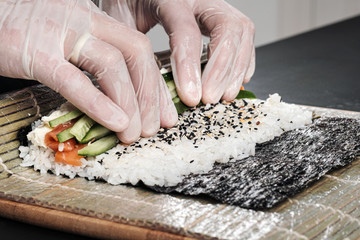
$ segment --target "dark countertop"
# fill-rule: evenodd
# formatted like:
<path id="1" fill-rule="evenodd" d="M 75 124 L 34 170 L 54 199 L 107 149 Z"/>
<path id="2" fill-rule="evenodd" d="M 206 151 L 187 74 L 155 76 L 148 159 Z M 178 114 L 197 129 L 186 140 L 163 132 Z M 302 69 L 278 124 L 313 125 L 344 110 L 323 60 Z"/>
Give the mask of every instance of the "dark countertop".
<path id="1" fill-rule="evenodd" d="M 285 102 L 300 104 L 356 111 L 360 111 L 360 16 L 342 22 L 325 27 L 261 47 L 257 48 L 257 68 L 252 81 L 244 87 L 254 92 L 258 97 L 263 99 L 272 93 L 279 93 Z M 90 239 L 80 236 L 30 225 L 0 217 L 0 223 L 1 239 L 53 239 Z M 1 85 L 0 93 L 23 88 L 35 83 L 31 81 L 8 79 L 0 77 Z"/>
<path id="2" fill-rule="evenodd" d="M 245 86 L 246 89 L 254 91 L 259 98 L 266 98 L 269 93 L 279 93 L 284 101 L 299 104 L 341 109 L 357 111 L 360 111 L 360 30 L 360 16 L 346 21 L 335 24 L 309 32 L 265 46 L 256 49 L 257 63 L 255 74 L 250 83 Z"/>

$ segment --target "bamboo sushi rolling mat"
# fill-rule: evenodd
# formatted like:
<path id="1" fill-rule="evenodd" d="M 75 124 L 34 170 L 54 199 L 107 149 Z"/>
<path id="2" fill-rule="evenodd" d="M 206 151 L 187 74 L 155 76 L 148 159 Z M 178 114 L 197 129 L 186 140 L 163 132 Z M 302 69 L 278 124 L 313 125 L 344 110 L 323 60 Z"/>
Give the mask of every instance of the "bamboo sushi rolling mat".
<path id="1" fill-rule="evenodd" d="M 82 178 L 71 179 L 50 174 L 42 175 L 31 168 L 21 167 L 18 148 L 20 144 L 19 137 L 24 137 L 20 130 L 65 101 L 57 94 L 40 84 L 14 93 L 0 95 L 0 215 L 6 217 L 29 223 L 93 237 L 117 239 L 191 239 L 195 238 L 210 239 L 360 239 L 360 210 L 359 206 L 360 196 L 360 159 L 341 169 L 326 175 L 303 191 L 274 208 L 266 211 L 256 211 L 219 203 L 203 198 L 155 193 L 146 189 L 122 185 L 115 186 L 97 181 L 88 181 Z M 360 113 L 330 109 L 314 108 L 308 107 L 320 114 L 333 115 L 360 119 Z"/>

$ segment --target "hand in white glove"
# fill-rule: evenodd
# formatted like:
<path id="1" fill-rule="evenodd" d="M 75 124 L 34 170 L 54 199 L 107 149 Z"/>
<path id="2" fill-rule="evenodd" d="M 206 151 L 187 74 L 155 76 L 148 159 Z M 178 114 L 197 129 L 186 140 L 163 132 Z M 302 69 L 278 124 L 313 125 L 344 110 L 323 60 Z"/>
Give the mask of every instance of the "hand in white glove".
<path id="1" fill-rule="evenodd" d="M 172 52 L 172 68 L 178 93 L 183 102 L 191 107 L 199 103 L 200 99 L 205 103 L 215 103 L 222 99 L 229 101 L 234 99 L 239 91 L 242 84 L 249 81 L 255 70 L 254 25 L 250 20 L 240 12 L 222 0 L 108 0 L 103 2 L 103 10 L 115 18 L 129 26 L 145 33 L 157 23 L 161 23 L 170 38 L 170 45 Z M 201 78 L 200 61 L 202 42 L 201 33 L 210 37 L 209 52 L 209 60 Z"/>
<path id="2" fill-rule="evenodd" d="M 163 79 L 155 62 L 150 42 L 143 34 L 117 21 L 103 13 L 91 2 L 87 0 L 78 1 L 72 0 L 0 0 L 0 75 L 17 78 L 30 79 L 35 79 L 57 91 L 81 110 L 101 124 L 117 132 L 121 141 L 128 143 L 135 141 L 140 135 L 147 136 L 155 134 L 161 125 L 165 127 L 174 125 L 177 120 L 177 113 Z M 77 66 L 97 76 L 99 84 L 104 93 L 98 90 Z"/>

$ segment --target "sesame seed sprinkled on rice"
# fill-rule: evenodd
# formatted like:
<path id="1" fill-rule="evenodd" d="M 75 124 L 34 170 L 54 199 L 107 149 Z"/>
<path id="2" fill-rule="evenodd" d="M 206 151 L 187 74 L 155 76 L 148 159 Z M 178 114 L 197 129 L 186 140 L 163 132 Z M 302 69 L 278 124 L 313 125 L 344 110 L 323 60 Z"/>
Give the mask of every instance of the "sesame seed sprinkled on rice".
<path id="1" fill-rule="evenodd" d="M 22 166 L 31 166 L 45 175 L 49 170 L 58 175 L 66 175 L 73 179 L 76 175 L 90 179 L 102 179 L 112 184 L 130 183 L 135 184 L 141 181 L 148 185 L 173 186 L 180 182 L 184 176 L 193 173 L 200 173 L 209 171 L 215 162 L 227 162 L 232 159 L 241 159 L 255 154 L 255 145 L 272 139 L 285 131 L 302 127 L 312 122 L 312 112 L 304 110 L 298 106 L 282 102 L 279 94 L 273 94 L 265 101 L 248 99 L 236 100 L 230 103 L 207 104 L 201 107 L 193 108 L 179 116 L 178 125 L 168 129 L 161 129 L 155 136 L 148 138 L 142 138 L 130 145 L 126 146 L 119 144 L 104 154 L 82 160 L 82 166 L 78 167 L 56 163 L 54 161 L 54 151 L 30 142 L 28 147 L 20 147 L 20 157 L 23 158 Z"/>

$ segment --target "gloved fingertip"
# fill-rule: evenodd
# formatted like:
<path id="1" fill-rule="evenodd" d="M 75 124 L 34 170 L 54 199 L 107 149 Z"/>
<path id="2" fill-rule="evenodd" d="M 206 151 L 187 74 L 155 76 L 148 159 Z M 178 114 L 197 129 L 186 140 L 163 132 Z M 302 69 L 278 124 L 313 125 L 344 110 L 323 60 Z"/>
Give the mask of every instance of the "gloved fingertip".
<path id="1" fill-rule="evenodd" d="M 182 58 L 178 57 L 179 59 L 175 58 L 175 53 L 171 57 L 171 63 L 178 94 L 183 103 L 191 107 L 196 106 L 200 101 L 202 95 L 201 74 L 200 63 L 191 59 L 183 57 Z"/>
<path id="2" fill-rule="evenodd" d="M 244 73 L 237 73 L 233 79 L 230 83 L 228 87 L 226 88 L 222 97 L 222 100 L 229 101 L 231 101 L 235 99 L 241 88 L 244 78 Z"/>
<path id="3" fill-rule="evenodd" d="M 254 73 L 253 71 L 249 73 L 249 70 L 244 77 L 243 82 L 245 84 L 249 82 L 250 82 L 251 79 Z"/>
<path id="4" fill-rule="evenodd" d="M 243 83 L 246 84 L 249 82 L 250 82 L 251 78 L 250 77 L 248 78 L 244 78 L 244 79 Z"/>
<path id="5" fill-rule="evenodd" d="M 201 101 L 205 104 L 214 104 L 218 102 L 219 102 L 220 98 L 221 98 L 221 94 L 220 94 L 217 92 L 204 92 Z"/>
<path id="6" fill-rule="evenodd" d="M 226 91 L 222 97 L 222 100 L 229 101 L 231 101 L 235 99 L 237 95 L 237 92 L 231 91 Z"/>
<path id="7" fill-rule="evenodd" d="M 178 93 L 183 103 L 188 106 L 192 107 L 198 105 L 201 99 L 201 95 L 202 89 L 200 84 L 198 84 L 197 80 L 196 82 L 192 81 L 189 81 L 185 83 L 180 84 L 182 85 L 178 91 Z"/>
<path id="8" fill-rule="evenodd" d="M 141 134 L 142 137 L 150 137 L 156 134 L 160 127 L 160 113 L 159 108 L 158 106 L 156 111 L 156 109 L 149 109 L 141 113 L 141 121 L 142 125 Z"/>
<path id="9" fill-rule="evenodd" d="M 224 73 L 217 69 L 212 69 L 206 68 L 203 74 L 202 79 L 203 84 L 202 89 L 202 102 L 206 104 L 208 103 L 213 104 L 218 102 L 222 96 L 226 88 L 228 82 L 228 78 Z"/>
<path id="10" fill-rule="evenodd" d="M 128 133 L 125 137 L 123 133 L 124 132 L 119 132 L 121 133 L 116 133 L 120 141 L 125 144 L 131 144 L 135 142 L 139 139 L 140 135 L 141 134 L 132 135 L 128 135 Z"/>
<path id="11" fill-rule="evenodd" d="M 244 77 L 244 81 L 243 81 L 245 84 L 249 82 L 250 82 L 251 79 L 255 72 L 255 56 L 251 61 L 246 73 Z"/>
<path id="12" fill-rule="evenodd" d="M 141 134 L 142 137 L 150 137 L 156 134 L 160 128 L 160 126 L 158 125 L 156 126 L 143 128 Z"/>
<path id="13" fill-rule="evenodd" d="M 120 132 L 126 129 L 129 125 L 129 119 L 127 115 L 120 107 L 115 104 L 111 102 L 111 103 L 101 105 L 101 110 L 99 105 L 95 108 L 99 111 L 91 111 L 90 114 L 94 117 L 94 121 L 95 120 L 111 130 L 116 132 Z"/>
<path id="14" fill-rule="evenodd" d="M 138 111 L 133 115 L 133 116 L 130 121 L 128 128 L 121 132 L 117 133 L 117 135 L 121 142 L 128 144 L 130 144 L 138 140 L 141 134 L 141 124 L 140 115 Z"/>
<path id="15" fill-rule="evenodd" d="M 114 114 L 112 118 L 113 120 L 111 122 L 107 122 L 106 121 L 105 126 L 111 130 L 116 132 L 120 132 L 127 128 L 129 124 L 129 120 L 127 116 L 126 115 L 124 116 L 116 116 L 116 114 Z"/>
<path id="16" fill-rule="evenodd" d="M 169 106 L 169 109 L 167 109 L 161 113 L 161 121 L 160 123 L 161 127 L 167 128 L 171 128 L 172 127 L 177 123 L 178 119 L 178 114 L 176 109 L 174 105 L 172 103 L 172 106 Z"/>

